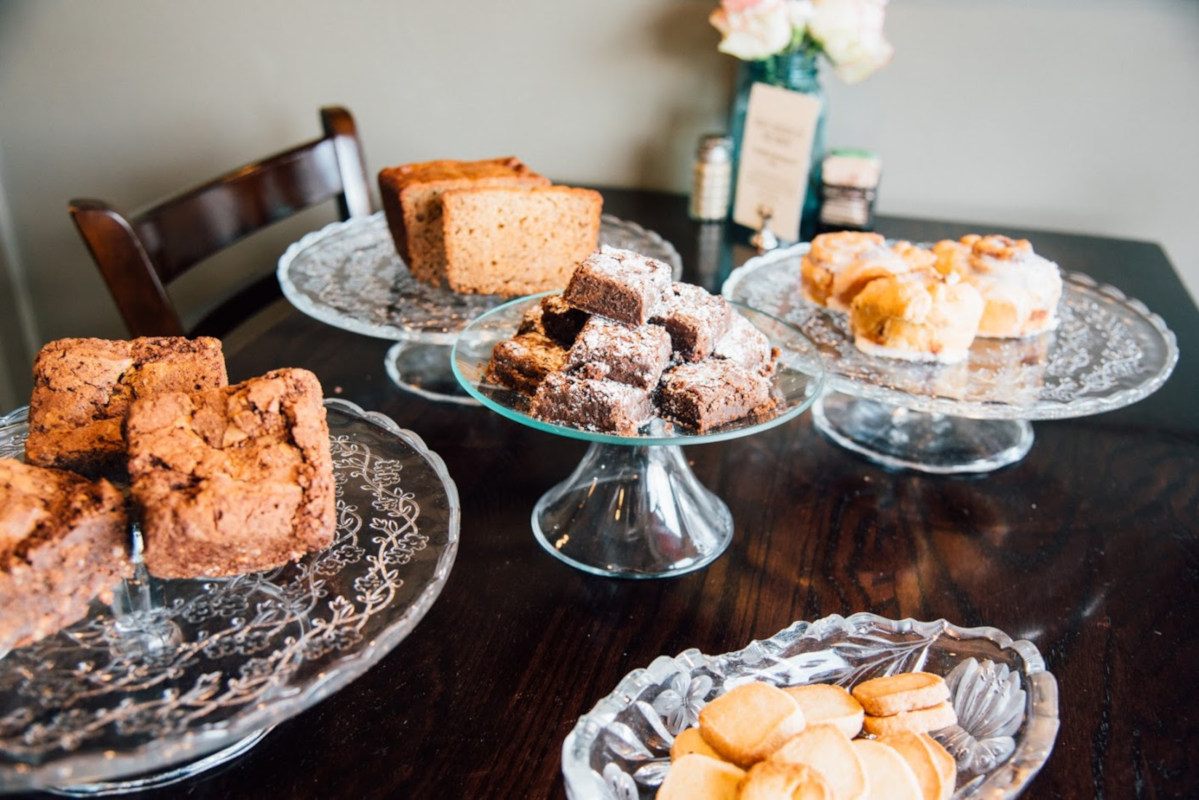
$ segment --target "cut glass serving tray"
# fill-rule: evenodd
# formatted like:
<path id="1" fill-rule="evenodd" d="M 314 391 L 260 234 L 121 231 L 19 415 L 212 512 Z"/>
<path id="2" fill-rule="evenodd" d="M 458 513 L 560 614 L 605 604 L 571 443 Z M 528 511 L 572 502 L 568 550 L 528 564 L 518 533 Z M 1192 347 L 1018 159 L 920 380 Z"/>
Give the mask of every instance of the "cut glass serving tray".
<path id="1" fill-rule="evenodd" d="M 1089 415 L 1117 409 L 1147 397 L 1167 380 L 1178 360 L 1177 337 L 1144 304 L 1079 273 L 1065 273 L 1056 330 L 1022 339 L 976 339 L 963 363 L 947 365 L 868 356 L 855 346 L 846 315 L 804 301 L 800 288 L 800 262 L 809 245 L 805 243 L 754 258 L 730 275 L 722 289 L 726 298 L 769 312 L 795 325 L 816 344 L 827 370 L 826 394 L 813 406 L 814 425 L 839 444 L 887 466 L 937 473 L 986 472 L 1021 460 L 1031 448 L 1034 436 L 1029 420 L 1056 419 Z"/>
<path id="2" fill-rule="evenodd" d="M 816 345 L 826 365 L 828 389 L 915 410 L 981 419 L 1052 419 L 1091 415 L 1126 406 L 1147 397 L 1165 382 L 1179 358 L 1176 338 L 1160 317 L 1118 290 L 1078 273 L 1063 273 L 1063 297 L 1058 309 L 1060 323 L 1054 331 L 1022 339 L 976 339 L 965 361 L 950 366 L 868 356 L 856 348 L 848 328 L 847 316 L 804 301 L 800 291 L 800 260 L 809 247 L 806 243 L 752 259 L 726 279 L 722 292 L 726 298 L 763 310 L 797 326 Z"/>
<path id="3" fill-rule="evenodd" d="M 460 329 L 480 314 L 501 304 L 507 298 L 497 295 L 462 294 L 415 280 L 398 254 L 382 211 L 369 216 L 333 223 L 292 243 L 280 259 L 276 273 L 285 296 L 298 310 L 322 322 L 357 333 L 384 339 L 417 340 L 426 344 L 452 345 Z M 599 236 L 600 244 L 632 250 L 670 264 L 677 278 L 682 266 L 678 251 L 661 236 L 634 223 L 603 214 Z"/>
<path id="4" fill-rule="evenodd" d="M 957 724 L 931 733 L 953 756 L 958 767 L 954 798 L 1009 798 L 1018 795 L 1049 758 L 1059 728 L 1057 684 L 1036 647 L 1028 641 L 1015 641 L 995 627 L 962 628 L 944 621 L 889 620 L 866 612 L 845 618 L 833 615 L 814 622 L 798 622 L 773 636 L 735 652 L 711 657 L 693 649 L 673 657 L 663 656 L 628 675 L 577 722 L 562 748 L 562 767 L 568 796 L 574 800 L 650 800 L 668 772 L 670 746 L 681 731 L 697 724 L 699 710 L 713 698 L 744 682 L 761 681 L 783 686 L 828 682 L 849 688 L 866 679 L 902 672 L 929 671 L 945 677 L 958 718 Z"/>
<path id="5" fill-rule="evenodd" d="M 157 580 L 144 575 L 119 587 L 112 607 L 93 601 L 88 617 L 50 637 L 0 656 L 0 792 L 45 788 L 79 794 L 104 793 L 123 784 L 104 783 L 177 767 L 125 787 L 154 786 L 181 779 L 238 753 L 268 729 L 339 690 L 382 658 L 414 628 L 441 592 L 457 553 L 460 513 L 457 491 L 442 461 L 416 434 L 344 400 L 326 399 L 337 494 L 337 530 L 333 545 L 282 568 L 225 579 Z M 0 457 L 23 458 L 28 410 L 23 408 L 0 419 Z"/>

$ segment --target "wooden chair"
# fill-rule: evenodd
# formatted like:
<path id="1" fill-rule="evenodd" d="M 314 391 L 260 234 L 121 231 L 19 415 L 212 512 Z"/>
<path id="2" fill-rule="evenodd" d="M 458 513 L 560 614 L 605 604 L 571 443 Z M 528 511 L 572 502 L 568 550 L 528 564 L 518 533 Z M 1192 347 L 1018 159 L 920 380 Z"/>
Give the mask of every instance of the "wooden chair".
<path id="1" fill-rule="evenodd" d="M 129 218 L 101 200 L 76 199 L 69 202 L 70 214 L 108 286 L 132 336 L 224 334 L 260 306 L 281 294 L 273 272 L 221 302 L 188 331 L 165 287 L 194 266 L 249 235 L 311 206 L 336 199 L 342 220 L 372 213 L 368 175 L 354 120 L 345 108 L 327 107 L 320 110 L 324 136 L 235 170 Z"/>

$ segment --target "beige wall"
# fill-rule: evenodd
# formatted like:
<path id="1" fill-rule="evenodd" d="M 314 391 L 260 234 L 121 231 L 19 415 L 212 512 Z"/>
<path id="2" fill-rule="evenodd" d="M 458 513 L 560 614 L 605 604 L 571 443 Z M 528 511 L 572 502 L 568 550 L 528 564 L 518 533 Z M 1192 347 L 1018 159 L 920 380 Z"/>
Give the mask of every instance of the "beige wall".
<path id="1" fill-rule="evenodd" d="M 0 0 L 0 212 L 0 306 L 3 361 L 14 371 L 0 397 L 6 405 L 26 394 L 28 358 L 42 342 L 64 335 L 122 335 L 119 319 L 65 212 L 71 196 L 96 196 L 131 209 L 317 132 L 317 107 L 344 103 L 358 119 L 370 168 L 435 157 L 483 157 L 514 153 L 561 181 L 686 190 L 691 153 L 698 134 L 723 125 L 735 63 L 715 51 L 717 36 L 706 21 L 710 0 L 510 0 L 503 2 L 390 0 L 167 3 L 131 0 L 82 3 L 59 0 Z M 830 144 L 874 146 L 886 160 L 879 209 L 887 213 L 1030 226 L 1154 240 L 1163 244 L 1195 294 L 1199 289 L 1199 243 L 1193 233 L 1199 158 L 1196 149 L 1199 3 L 1183 0 L 894 0 L 887 27 L 898 52 L 892 65 L 863 85 L 846 88 L 829 75 Z M 314 213 L 220 265 L 227 272 L 249 262 L 266 271 L 289 241 L 333 216 Z M 188 289 L 203 300 L 203 284 Z"/>

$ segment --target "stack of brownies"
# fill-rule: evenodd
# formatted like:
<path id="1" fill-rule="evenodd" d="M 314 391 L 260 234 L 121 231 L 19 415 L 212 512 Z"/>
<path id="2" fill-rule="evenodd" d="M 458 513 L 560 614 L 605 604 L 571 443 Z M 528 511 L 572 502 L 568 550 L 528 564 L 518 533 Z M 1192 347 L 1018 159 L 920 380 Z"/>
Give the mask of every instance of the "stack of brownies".
<path id="1" fill-rule="evenodd" d="M 530 412 L 537 419 L 602 432 L 633 436 L 655 416 L 700 431 L 707 431 L 773 407 L 772 382 L 777 356 L 768 339 L 724 300 L 695 285 L 673 282 L 668 264 L 628 251 L 605 246 L 578 265 L 562 295 L 548 295 L 526 312 L 516 336 L 495 346 L 486 373 L 488 379 L 531 397 Z"/>

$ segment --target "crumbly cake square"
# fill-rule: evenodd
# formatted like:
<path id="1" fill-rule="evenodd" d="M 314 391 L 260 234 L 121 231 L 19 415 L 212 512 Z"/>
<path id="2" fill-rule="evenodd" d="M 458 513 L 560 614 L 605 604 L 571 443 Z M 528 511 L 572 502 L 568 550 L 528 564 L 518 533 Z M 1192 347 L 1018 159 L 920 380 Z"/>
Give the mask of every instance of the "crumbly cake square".
<path id="1" fill-rule="evenodd" d="M 0 657 L 11 648 L 27 645 L 85 617 L 92 597 L 111 602 L 111 588 L 132 572 L 127 549 L 128 523 L 123 495 L 104 478 L 94 482 L 69 472 L 25 464 L 15 459 L 0 459 Z"/>
<path id="2" fill-rule="evenodd" d="M 477 186 L 527 186 L 550 185 L 549 179 L 535 172 L 515 156 L 474 161 L 440 160 L 402 165 L 381 170 L 377 177 L 385 216 L 398 252 L 416 279 L 435 285 L 446 285 L 446 279 L 442 195 L 447 190 Z"/>
<path id="3" fill-rule="evenodd" d="M 125 449 L 122 424 L 130 404 L 138 398 L 168 391 L 194 391 L 222 387 L 228 383 L 220 341 L 214 338 L 145 337 L 128 340 L 109 340 L 93 338 L 66 338 L 47 343 L 36 356 L 33 373 L 34 387 L 30 402 L 26 459 L 31 464 L 72 470 L 91 476 L 123 472 Z"/>
<path id="4" fill-rule="evenodd" d="M 577 268 L 571 277 L 563 296 L 568 303 L 576 308 L 630 325 L 643 325 L 654 315 L 670 290 L 672 280 L 670 267 L 665 263 L 631 251 L 604 246 L 599 251 L 586 258 Z"/>
<path id="5" fill-rule="evenodd" d="M 562 346 L 542 333 L 530 331 L 501 342 L 494 347 L 485 374 L 486 379 L 531 396 L 547 375 L 564 367 L 568 353 Z"/>
<path id="6" fill-rule="evenodd" d="M 702 362 L 681 364 L 671 369 L 664 375 L 659 388 L 658 401 L 662 416 L 699 431 L 705 431 L 768 408 L 775 402 L 771 396 L 771 382 L 761 375 L 744 369 L 731 361 L 719 359 L 708 359 Z"/>
<path id="7" fill-rule="evenodd" d="M 331 544 L 335 529 L 335 490 L 328 430 L 319 380 L 305 369 L 280 369 L 227 388 L 189 393 L 165 393 L 138 400 L 129 409 L 127 428 L 132 496 L 139 515 L 145 544 L 144 559 L 147 569 L 159 578 L 188 578 L 232 575 L 276 567 Z"/>
<path id="8" fill-rule="evenodd" d="M 531 405 L 531 414 L 536 418 L 551 422 L 573 425 L 590 430 L 627 435 L 634 435 L 640 427 L 648 422 L 653 412 L 649 392 L 644 389 L 610 380 L 592 379 L 561 372 L 549 374 L 539 387 Z"/>
<path id="9" fill-rule="evenodd" d="M 566 369 L 584 377 L 612 380 L 651 390 L 657 383 L 671 358 L 671 338 L 664 328 L 650 324 L 634 327 L 593 315 L 583 326 L 569 351 Z"/>
<path id="10" fill-rule="evenodd" d="M 684 283 L 674 283 L 658 312 L 650 321 L 664 327 L 670 336 L 675 357 L 682 361 L 699 361 L 711 355 L 716 343 L 729 329 L 732 322 L 733 312 L 725 298 L 710 293 L 701 287 Z"/>

